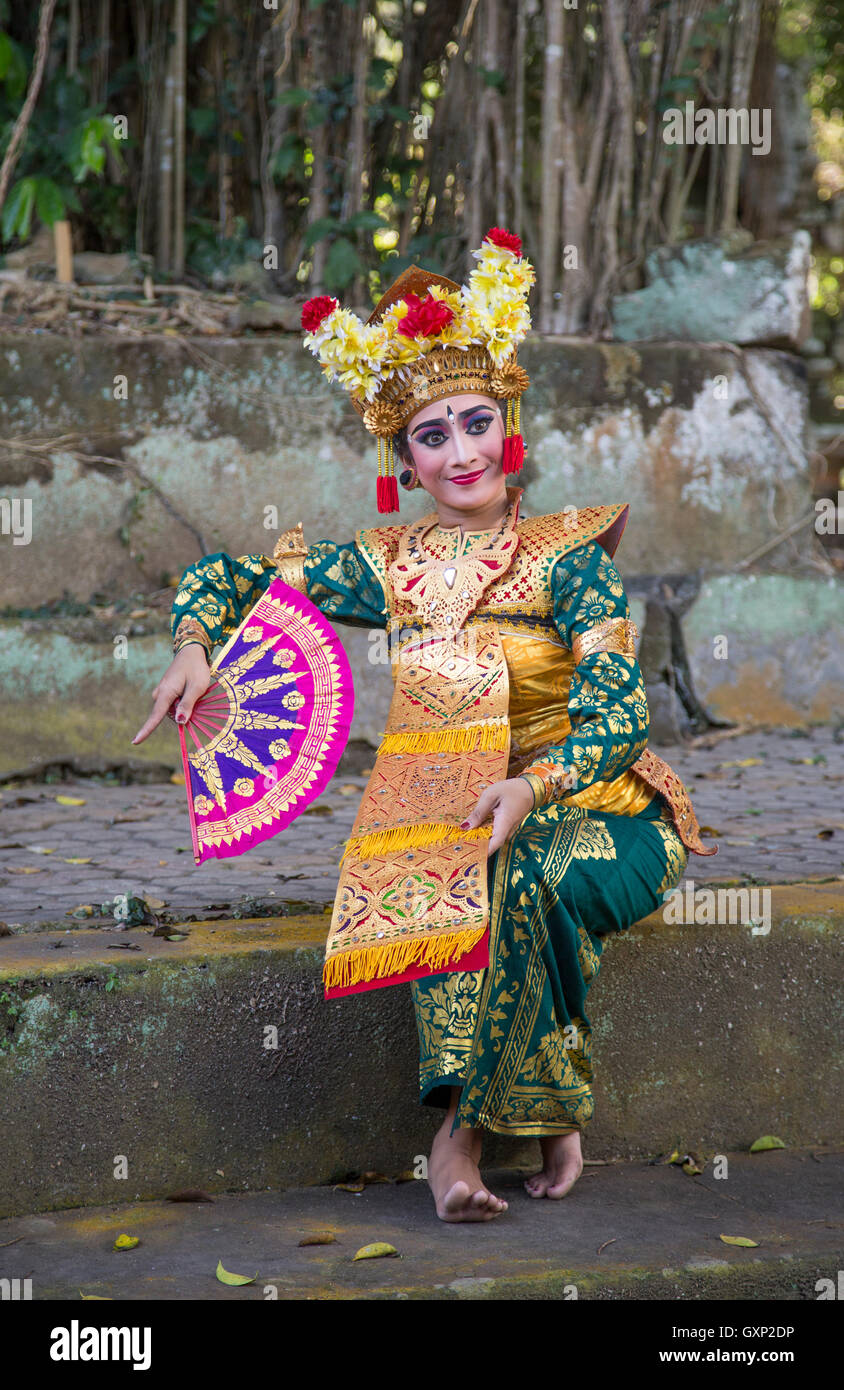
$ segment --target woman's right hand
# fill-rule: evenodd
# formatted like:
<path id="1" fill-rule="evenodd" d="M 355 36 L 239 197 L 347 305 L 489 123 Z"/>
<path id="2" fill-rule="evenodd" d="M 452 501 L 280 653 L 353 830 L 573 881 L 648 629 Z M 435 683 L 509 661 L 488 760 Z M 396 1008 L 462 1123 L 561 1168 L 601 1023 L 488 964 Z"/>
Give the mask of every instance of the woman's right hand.
<path id="1" fill-rule="evenodd" d="M 153 710 L 146 722 L 132 740 L 132 744 L 143 742 L 161 722 L 177 698 L 179 703 L 175 712 L 177 723 L 184 723 L 189 719 L 195 703 L 211 683 L 211 673 L 204 649 L 200 643 L 191 643 L 180 650 L 153 691 Z"/>

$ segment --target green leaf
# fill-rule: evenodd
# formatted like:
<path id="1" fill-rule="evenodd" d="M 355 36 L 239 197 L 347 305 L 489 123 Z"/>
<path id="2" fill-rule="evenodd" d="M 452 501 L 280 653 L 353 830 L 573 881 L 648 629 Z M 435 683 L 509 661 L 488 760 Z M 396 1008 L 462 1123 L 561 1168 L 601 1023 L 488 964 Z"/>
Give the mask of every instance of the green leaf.
<path id="1" fill-rule="evenodd" d="M 18 44 L 5 33 L 0 35 L 0 78 L 4 83 L 8 97 L 14 102 L 24 93 L 28 78 L 28 65 Z"/>
<path id="2" fill-rule="evenodd" d="M 231 1286 L 241 1286 L 253 1283 L 257 1278 L 257 1274 L 251 1277 L 228 1272 L 224 1268 L 219 1260 L 216 1272 L 216 1277 L 219 1282 Z"/>
<path id="3" fill-rule="evenodd" d="M 364 266 L 354 246 L 345 238 L 338 238 L 330 247 L 326 260 L 324 277 L 326 286 L 330 292 L 342 290 L 348 286 L 355 277 L 363 272 Z"/>
<path id="4" fill-rule="evenodd" d="M 750 1151 L 751 1153 L 776 1149 L 785 1149 L 786 1146 L 782 1140 L 775 1136 L 769 1135 L 758 1138 L 751 1146 Z"/>
<path id="5" fill-rule="evenodd" d="M 294 106 L 302 106 L 311 100 L 312 94 L 309 90 L 301 87 L 297 87 L 288 89 L 280 94 L 275 100 L 274 104 Z"/>
<path id="6" fill-rule="evenodd" d="M 385 218 L 373 211 L 363 210 L 350 217 L 343 225 L 343 229 L 348 231 L 385 228 L 388 224 Z"/>
<path id="7" fill-rule="evenodd" d="M 195 107 L 188 110 L 188 125 L 190 130 L 201 138 L 207 138 L 215 130 L 217 118 L 215 109 L 208 107 Z"/>
<path id="8" fill-rule="evenodd" d="M 719 1238 L 723 1242 L 729 1245 L 734 1246 L 753 1248 L 757 1247 L 758 1243 L 746 1237 L 738 1236 L 728 1236 L 721 1234 Z"/>
<path id="9" fill-rule="evenodd" d="M 39 177 L 37 183 L 35 204 L 38 217 L 47 226 L 52 227 L 55 222 L 64 218 L 66 211 L 66 204 L 61 190 L 53 180 L 45 177 Z"/>
<path id="10" fill-rule="evenodd" d="M 487 69 L 480 67 L 478 69 L 485 86 L 501 91 L 505 90 L 506 82 L 505 74 L 499 70 Z"/>
<path id="11" fill-rule="evenodd" d="M 36 180 L 31 176 L 18 181 L 11 191 L 2 212 L 2 240 L 7 241 L 16 235 L 25 240 L 29 235 L 36 191 Z"/>
<path id="12" fill-rule="evenodd" d="M 327 216 L 316 219 L 309 227 L 304 238 L 304 249 L 308 249 L 316 242 L 338 229 L 340 224 L 333 218 Z"/>
<path id="13" fill-rule="evenodd" d="M 304 145 L 300 138 L 291 132 L 287 133 L 271 166 L 270 172 L 275 178 L 282 179 L 291 173 L 295 167 L 302 166 L 304 151 Z"/>

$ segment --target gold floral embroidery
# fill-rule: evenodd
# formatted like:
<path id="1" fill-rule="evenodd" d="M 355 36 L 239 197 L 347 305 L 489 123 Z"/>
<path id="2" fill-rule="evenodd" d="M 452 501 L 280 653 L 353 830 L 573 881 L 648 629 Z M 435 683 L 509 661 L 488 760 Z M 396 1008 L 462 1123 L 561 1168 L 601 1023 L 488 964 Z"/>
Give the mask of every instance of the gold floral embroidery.
<path id="1" fill-rule="evenodd" d="M 606 826 L 595 820 L 583 819 L 573 849 L 573 858 L 580 860 L 591 859 L 616 859 L 616 854 L 615 846 L 611 835 Z"/>
<path id="2" fill-rule="evenodd" d="M 688 854 L 673 825 L 661 819 L 653 822 L 664 843 L 666 854 L 666 872 L 656 891 L 660 897 L 678 884 L 684 873 L 688 860 Z"/>

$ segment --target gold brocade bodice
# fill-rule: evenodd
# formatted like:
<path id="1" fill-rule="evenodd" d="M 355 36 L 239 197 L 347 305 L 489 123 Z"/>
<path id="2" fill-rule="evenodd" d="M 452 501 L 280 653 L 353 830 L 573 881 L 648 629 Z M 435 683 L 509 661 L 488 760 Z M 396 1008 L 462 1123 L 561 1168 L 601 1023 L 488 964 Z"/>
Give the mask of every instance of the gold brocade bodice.
<path id="1" fill-rule="evenodd" d="M 624 517 L 626 507 L 595 507 L 576 512 L 519 521 L 516 555 L 506 553 L 507 533 L 502 528 L 462 533 L 458 527 L 446 528 L 429 522 L 359 533 L 358 542 L 381 581 L 388 598 L 391 616 L 399 624 L 429 604 L 420 604 L 415 576 L 421 551 L 442 566 L 454 562 L 453 593 L 445 593 L 439 572 L 425 591 L 453 632 L 460 627 L 494 623 L 499 633 L 508 669 L 511 748 L 508 776 L 517 776 L 550 746 L 565 743 L 571 729 L 568 711 L 569 690 L 576 663 L 572 651 L 564 644 L 554 621 L 547 573 L 562 550 L 604 534 Z M 611 781 L 595 781 L 582 791 L 567 795 L 566 804 L 618 814 L 635 815 L 647 806 L 657 793 L 630 769 Z M 500 574 L 493 569 L 500 557 Z"/>
<path id="2" fill-rule="evenodd" d="M 511 737 L 510 776 L 516 776 L 549 746 L 563 744 L 570 731 L 568 708 L 569 689 L 575 664 L 572 653 L 566 648 L 520 633 L 502 631 L 502 644 L 507 662 L 510 688 L 509 714 Z M 596 781 L 581 792 L 567 795 L 565 804 L 622 815 L 635 815 L 650 803 L 656 793 L 629 769 L 611 781 Z"/>

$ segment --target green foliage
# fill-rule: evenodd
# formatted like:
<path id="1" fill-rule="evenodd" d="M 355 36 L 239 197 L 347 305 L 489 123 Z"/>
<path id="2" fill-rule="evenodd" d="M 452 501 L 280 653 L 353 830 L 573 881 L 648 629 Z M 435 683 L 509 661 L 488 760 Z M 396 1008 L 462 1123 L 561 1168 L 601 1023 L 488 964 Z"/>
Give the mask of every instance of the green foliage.
<path id="1" fill-rule="evenodd" d="M 777 32 L 777 47 L 782 56 L 792 63 L 803 62 L 812 72 L 810 101 L 827 116 L 844 109 L 844 13 L 839 0 L 782 0 Z"/>
<path id="2" fill-rule="evenodd" d="M 236 217 L 234 235 L 229 238 L 220 238 L 218 234 L 218 224 L 209 218 L 192 218 L 186 229 L 186 260 L 193 270 L 204 278 L 210 280 L 216 275 L 224 275 L 247 260 L 258 263 L 263 251 L 263 243 L 249 234 L 245 217 Z"/>
<path id="3" fill-rule="evenodd" d="M 120 169 L 125 169 L 121 141 L 115 137 L 113 119 L 99 107 L 89 107 L 81 79 L 60 72 L 44 85 L 31 119 L 0 222 L 0 235 L 5 244 L 16 237 L 26 240 L 32 234 L 34 218 L 49 227 L 72 211 L 81 213 L 83 206 L 76 188 L 92 178 L 92 184 L 103 183 L 109 149 Z M 0 129 L 8 134 L 0 143 L 7 144 L 27 81 L 28 63 L 18 45 L 5 33 L 0 32 Z M 109 200 L 95 199 L 100 226 L 108 229 Z M 121 225 L 119 215 L 114 222 Z"/>

